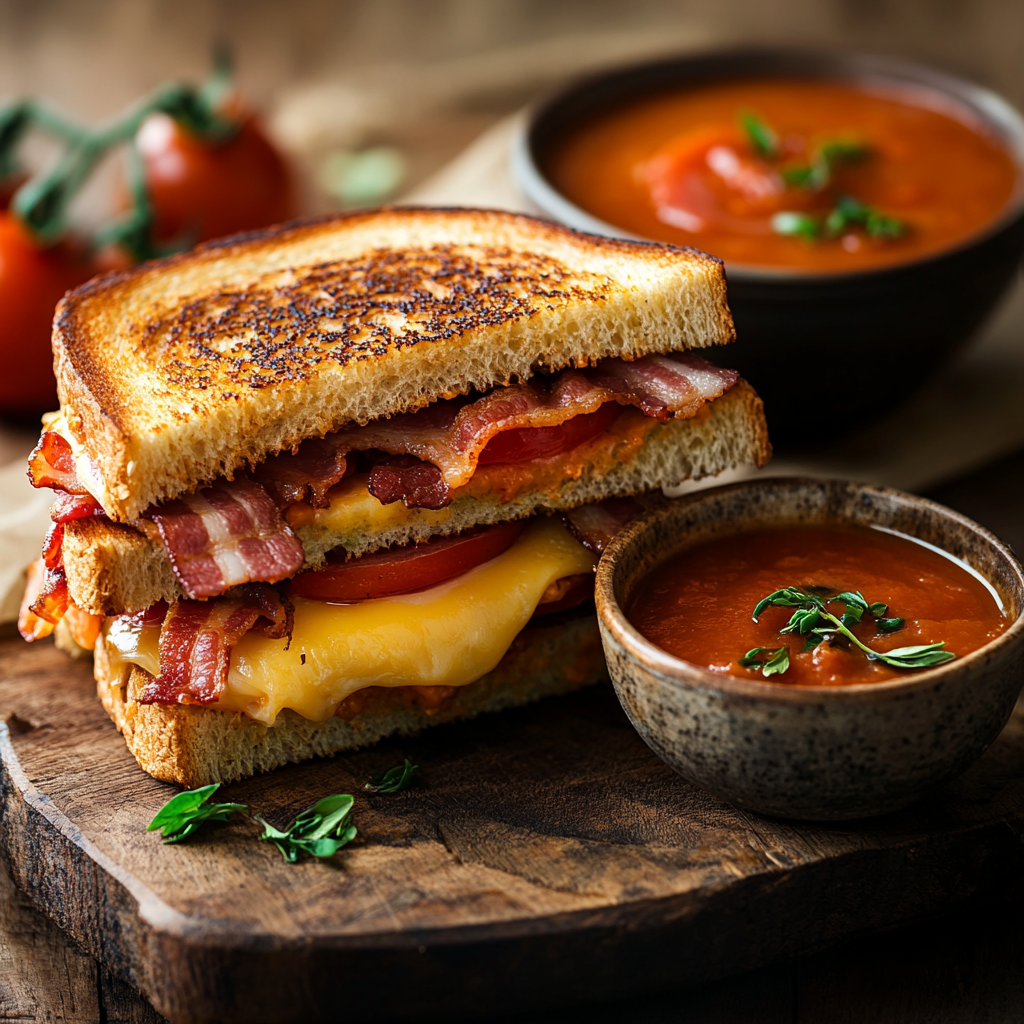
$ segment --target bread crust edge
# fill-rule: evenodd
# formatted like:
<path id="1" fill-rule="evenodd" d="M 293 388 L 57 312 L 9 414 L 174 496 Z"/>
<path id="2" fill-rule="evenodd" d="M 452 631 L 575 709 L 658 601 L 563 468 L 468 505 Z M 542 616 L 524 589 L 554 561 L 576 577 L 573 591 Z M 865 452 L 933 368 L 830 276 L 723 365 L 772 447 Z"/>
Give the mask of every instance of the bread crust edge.
<path id="1" fill-rule="evenodd" d="M 555 624 L 526 626 L 494 670 L 474 682 L 460 688 L 447 704 L 433 714 L 398 698 L 377 700 L 349 722 L 336 717 L 321 723 L 313 723 L 286 709 L 270 728 L 241 713 L 222 712 L 210 707 L 142 705 L 128 700 L 127 692 L 150 677 L 137 665 L 128 672 L 114 678 L 101 642 L 97 647 L 94 669 L 99 699 L 142 769 L 157 779 L 189 788 L 236 781 L 280 766 L 369 746 L 389 736 L 414 734 L 430 726 L 441 725 L 575 691 L 608 679 L 596 617 L 590 613 Z"/>

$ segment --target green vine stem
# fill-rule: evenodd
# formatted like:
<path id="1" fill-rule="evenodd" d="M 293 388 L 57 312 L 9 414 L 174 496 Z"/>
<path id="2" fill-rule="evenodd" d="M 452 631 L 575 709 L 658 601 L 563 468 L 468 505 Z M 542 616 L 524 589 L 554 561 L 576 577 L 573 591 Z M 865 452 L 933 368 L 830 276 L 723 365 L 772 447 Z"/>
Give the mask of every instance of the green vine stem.
<path id="1" fill-rule="evenodd" d="M 11 210 L 44 246 L 57 243 L 68 230 L 68 211 L 71 201 L 105 155 L 116 146 L 128 144 L 128 172 L 132 209 L 129 215 L 97 233 L 96 245 L 116 243 L 125 246 L 138 261 L 183 246 L 155 247 L 149 238 L 153 212 L 145 186 L 143 162 L 133 140 L 145 119 L 158 111 L 172 117 L 191 132 L 216 143 L 230 139 L 240 127 L 239 122 L 222 112 L 232 87 L 232 65 L 226 49 L 222 47 L 216 52 L 212 74 L 200 88 L 177 83 L 165 84 L 112 120 L 91 129 L 78 125 L 46 105 L 32 99 L 19 101 L 0 108 L 0 178 L 19 172 L 15 151 L 23 138 L 32 128 L 47 132 L 65 142 L 65 150 L 53 167 L 35 176 L 19 188 L 11 202 Z"/>

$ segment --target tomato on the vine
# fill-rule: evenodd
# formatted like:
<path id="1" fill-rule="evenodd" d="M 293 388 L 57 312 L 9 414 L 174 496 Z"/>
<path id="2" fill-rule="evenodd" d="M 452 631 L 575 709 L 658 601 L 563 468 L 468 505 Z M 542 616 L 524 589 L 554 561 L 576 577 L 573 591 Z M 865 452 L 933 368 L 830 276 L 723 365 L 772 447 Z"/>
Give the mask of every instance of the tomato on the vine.
<path id="1" fill-rule="evenodd" d="M 154 113 L 144 121 L 135 138 L 143 163 L 147 192 L 154 211 L 152 239 L 160 245 L 186 239 L 190 244 L 285 221 L 297 215 L 291 177 L 283 159 L 251 116 L 244 119 L 236 133 L 225 141 L 207 140 L 193 133 L 165 113 Z"/>
<path id="2" fill-rule="evenodd" d="M 513 544 L 526 525 L 521 522 L 510 522 L 450 537 L 437 537 L 423 543 L 379 552 L 344 562 L 330 563 L 323 568 L 304 572 L 294 578 L 289 587 L 289 595 L 340 603 L 346 603 L 413 592 L 458 576 L 499 555 Z"/>
<path id="3" fill-rule="evenodd" d="M 520 428 L 502 432 L 491 439 L 480 455 L 478 464 L 505 463 L 519 463 L 538 458 L 548 458 L 572 449 L 608 430 L 621 412 L 621 407 L 615 402 L 606 402 L 595 412 L 576 416 L 554 427 Z"/>
<path id="4" fill-rule="evenodd" d="M 50 340 L 54 308 L 65 292 L 93 276 L 97 268 L 65 244 L 42 249 L 14 215 L 8 212 L 0 212 L 0 367 L 0 408 L 7 414 L 37 414 L 56 407 L 57 400 Z"/>

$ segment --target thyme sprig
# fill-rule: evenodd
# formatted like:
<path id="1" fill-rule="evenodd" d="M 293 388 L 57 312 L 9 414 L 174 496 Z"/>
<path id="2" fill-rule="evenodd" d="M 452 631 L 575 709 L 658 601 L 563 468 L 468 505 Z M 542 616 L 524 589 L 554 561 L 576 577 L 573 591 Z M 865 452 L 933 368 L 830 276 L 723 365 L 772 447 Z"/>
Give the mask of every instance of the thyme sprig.
<path id="1" fill-rule="evenodd" d="M 323 798 L 299 814 L 285 830 L 279 830 L 257 815 L 256 820 L 264 826 L 264 832 L 259 838 L 275 845 L 288 863 L 296 863 L 301 852 L 317 858 L 329 858 L 356 836 L 358 830 L 351 822 L 354 798 L 347 794 L 338 794 Z"/>
<path id="2" fill-rule="evenodd" d="M 793 608 L 790 620 L 778 633 L 806 636 L 804 651 L 812 650 L 823 641 L 843 637 L 865 653 L 869 660 L 904 669 L 920 669 L 934 667 L 952 661 L 957 655 L 945 649 L 945 642 L 903 647 L 887 652 L 876 651 L 861 641 L 851 630 L 867 613 L 873 618 L 879 633 L 892 633 L 904 627 L 904 619 L 897 617 L 887 617 L 888 606 L 881 602 L 869 603 L 860 591 L 846 591 L 830 596 L 828 588 L 812 587 L 787 587 L 776 591 L 759 601 L 752 614 L 755 622 L 767 607 Z M 789 648 L 785 646 L 777 649 L 758 647 L 747 652 L 738 662 L 742 667 L 759 667 L 764 677 L 784 673 L 789 667 Z M 844 608 L 841 618 L 829 611 L 827 604 L 842 604 Z"/>
<path id="3" fill-rule="evenodd" d="M 413 765 L 408 759 L 404 759 L 404 763 L 389 769 L 380 775 L 372 777 L 371 781 L 364 786 L 364 791 L 379 794 L 390 794 L 399 792 L 411 785 L 420 770 L 418 765 Z"/>
<path id="4" fill-rule="evenodd" d="M 232 803 L 208 803 L 209 799 L 219 787 L 219 783 L 200 788 L 179 793 L 163 806 L 147 827 L 147 831 L 161 830 L 163 844 L 170 844 L 179 842 L 187 838 L 208 821 L 226 821 L 236 812 L 248 813 L 247 805 Z"/>

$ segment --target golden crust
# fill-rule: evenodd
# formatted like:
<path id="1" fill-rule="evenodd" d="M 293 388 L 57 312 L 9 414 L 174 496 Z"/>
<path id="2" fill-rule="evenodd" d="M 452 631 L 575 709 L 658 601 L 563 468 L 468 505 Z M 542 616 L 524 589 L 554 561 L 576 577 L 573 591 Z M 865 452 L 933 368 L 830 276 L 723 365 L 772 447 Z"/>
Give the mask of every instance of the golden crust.
<path id="1" fill-rule="evenodd" d="M 141 668 L 131 668 L 133 683 L 124 675 L 114 679 L 100 643 L 97 649 L 95 672 L 100 699 L 142 768 L 156 778 L 191 788 L 218 782 L 229 782 L 286 764 L 367 746 L 389 735 L 415 733 L 424 728 L 528 703 L 545 697 L 567 693 L 608 678 L 595 617 L 591 614 L 555 625 L 527 626 L 495 669 L 476 682 L 458 688 L 452 698 L 435 711 L 426 710 L 394 691 L 377 694 L 350 722 L 336 717 L 317 724 L 285 710 L 271 728 L 240 714 L 193 706 L 140 705 L 128 699 L 131 689 L 149 677 Z"/>
<path id="2" fill-rule="evenodd" d="M 533 373 L 619 354 L 628 358 L 729 342 L 734 335 L 720 261 L 693 250 L 587 236 L 532 218 L 491 211 L 388 209 L 286 225 L 223 240 L 188 253 L 97 279 L 69 294 L 59 305 L 52 335 L 59 394 L 70 429 L 94 461 L 104 492 L 97 495 L 112 518 L 128 522 L 152 502 L 174 496 L 343 425 L 415 409 L 439 397 L 492 387 Z"/>

